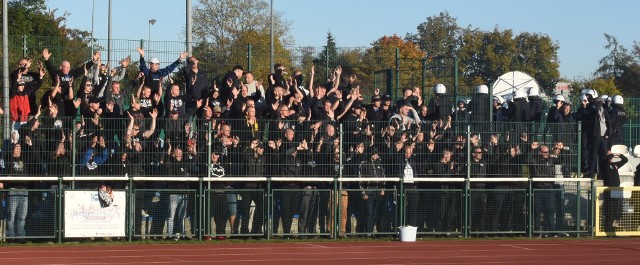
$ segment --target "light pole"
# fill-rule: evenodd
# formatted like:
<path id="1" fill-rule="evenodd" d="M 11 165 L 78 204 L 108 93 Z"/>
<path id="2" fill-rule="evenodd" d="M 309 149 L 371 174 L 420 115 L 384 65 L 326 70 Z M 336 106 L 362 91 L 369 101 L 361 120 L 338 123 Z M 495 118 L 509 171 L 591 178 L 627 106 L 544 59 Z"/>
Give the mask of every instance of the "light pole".
<path id="1" fill-rule="evenodd" d="M 147 49 L 149 48 L 150 44 L 150 39 L 151 31 L 150 29 L 152 24 L 153 26 L 156 22 L 156 19 L 151 19 L 147 21 L 149 22 L 148 32 L 148 38 Z"/>
<path id="2" fill-rule="evenodd" d="M 273 19 L 273 0 L 271 0 L 270 3 L 270 64 L 269 68 L 273 70 L 274 62 L 274 38 Z"/>

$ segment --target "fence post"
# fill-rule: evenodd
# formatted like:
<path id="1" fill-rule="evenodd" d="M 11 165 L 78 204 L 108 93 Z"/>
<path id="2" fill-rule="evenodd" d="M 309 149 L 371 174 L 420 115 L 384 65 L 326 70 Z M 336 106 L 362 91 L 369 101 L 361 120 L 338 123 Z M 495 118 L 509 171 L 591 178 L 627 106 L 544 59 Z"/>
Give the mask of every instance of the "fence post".
<path id="1" fill-rule="evenodd" d="M 145 47 L 144 44 L 145 46 L 144 40 L 145 39 L 140 39 L 140 47 L 144 49 L 145 49 Z"/>
<path id="2" fill-rule="evenodd" d="M 325 61 L 325 79 L 329 79 L 329 46 L 325 46 L 325 55 L 324 53 Z"/>
<path id="3" fill-rule="evenodd" d="M 427 59 L 428 58 L 424 57 L 422 59 L 422 67 L 421 84 L 422 88 L 421 90 L 422 98 L 425 99 L 426 97 L 426 83 L 427 63 Z"/>
<path id="4" fill-rule="evenodd" d="M 72 172 L 72 177 L 76 177 L 76 166 L 77 160 L 76 162 L 77 152 L 77 144 L 78 140 L 76 137 L 76 130 L 72 130 L 71 140 L 73 144 L 72 145 L 72 161 L 71 165 L 72 167 L 71 174 Z M 71 184 L 72 184 L 70 188 L 75 189 L 75 180 L 73 180 Z"/>
<path id="5" fill-rule="evenodd" d="M 458 82 L 458 59 L 457 55 L 454 55 L 454 66 L 453 70 L 454 78 L 454 96 L 452 104 L 453 102 L 454 109 L 457 108 L 457 104 L 458 98 L 457 100 L 458 94 L 459 85 Z M 460 131 L 459 124 L 460 123 L 454 123 L 454 132 L 456 132 L 456 134 Z M 458 117 L 459 113 L 458 111 L 455 111 L 455 120 L 460 122 L 460 118 Z"/>
<path id="6" fill-rule="evenodd" d="M 401 176 L 399 180 L 399 188 L 398 199 L 399 217 L 400 215 L 399 222 L 401 227 L 403 227 L 406 225 L 405 222 L 405 201 L 404 180 L 404 176 Z"/>
<path id="7" fill-rule="evenodd" d="M 528 236 L 530 239 L 533 235 L 533 232 L 535 223 L 533 222 L 535 218 L 535 210 L 533 209 L 534 205 L 533 203 L 534 195 L 533 186 L 532 184 L 533 182 L 531 177 L 529 177 L 527 184 L 528 184 L 527 193 L 527 212 L 526 227 Z"/>
<path id="8" fill-rule="evenodd" d="M 467 169 L 463 194 L 464 204 L 463 208 L 464 214 L 463 224 L 464 238 L 468 238 L 469 234 L 471 221 L 470 220 L 471 216 L 470 211 L 471 211 L 470 204 L 470 192 L 471 194 L 470 188 L 471 166 L 471 150 L 470 135 L 471 137 L 470 129 L 470 125 L 467 125 L 467 131 L 466 129 L 467 138 L 466 136 L 467 142 L 467 159 L 466 167 Z M 480 192 L 485 192 L 484 190 Z"/>
<path id="9" fill-rule="evenodd" d="M 334 185 L 334 205 L 335 213 L 333 216 L 334 220 L 333 224 L 334 228 L 332 237 L 336 240 L 340 234 L 339 230 L 341 225 L 340 221 L 342 217 L 339 216 L 341 212 L 342 203 L 342 182 L 336 181 Z M 343 125 L 344 124 L 340 123 L 339 130 L 339 144 L 339 164 L 338 179 L 342 179 L 343 175 L 343 157 L 344 145 L 343 147 L 344 139 L 344 134 Z M 349 229 L 345 228 L 345 235 L 348 230 Z M 347 213 L 346 218 L 350 218 Z"/>
<path id="10" fill-rule="evenodd" d="M 56 200 L 57 206 L 56 208 L 58 209 L 56 217 L 57 221 L 56 223 L 57 225 L 56 229 L 57 233 L 58 243 L 62 243 L 63 231 L 64 226 L 63 225 L 64 218 L 63 217 L 64 209 L 62 208 L 63 206 L 63 193 L 62 195 L 63 190 L 62 188 L 63 178 L 62 176 L 58 176 L 58 180 L 56 194 Z"/>
<path id="11" fill-rule="evenodd" d="M 247 44 L 247 71 L 252 71 L 252 66 L 251 62 L 252 56 L 252 46 L 251 44 Z"/>
<path id="12" fill-rule="evenodd" d="M 133 191 L 133 180 L 132 176 L 130 176 L 126 172 L 125 175 L 128 179 L 128 186 L 127 193 L 128 202 L 127 204 L 129 208 L 129 218 L 126 219 L 128 223 L 127 227 L 128 241 L 132 243 L 133 235 L 135 232 L 135 214 L 136 212 L 134 203 L 135 199 Z"/>
<path id="13" fill-rule="evenodd" d="M 591 193 L 591 197 L 590 204 L 591 202 L 590 212 L 589 217 L 590 215 L 589 222 L 591 238 L 595 236 L 595 218 L 599 218 L 595 215 L 596 209 L 597 194 L 596 191 L 595 177 L 591 179 L 591 190 L 590 195 Z"/>
<path id="14" fill-rule="evenodd" d="M 202 241 L 203 237 L 203 232 L 202 234 L 203 229 L 202 222 L 202 216 L 204 215 L 203 198 L 204 191 L 203 180 L 203 176 L 198 177 L 198 188 L 196 196 L 196 200 L 197 210 L 194 217 L 196 221 L 194 223 L 196 224 L 196 228 L 194 229 L 197 234 L 198 241 Z M 212 157 L 209 154 L 208 158 Z M 211 171 L 209 170 L 207 169 L 207 171 Z"/>
<path id="15" fill-rule="evenodd" d="M 209 213 L 210 207 L 208 198 L 210 194 L 211 183 L 209 180 L 207 183 L 206 191 L 203 190 L 201 199 L 200 199 L 202 207 L 200 216 L 198 219 L 199 236 L 205 235 L 206 231 L 210 226 L 208 222 L 211 220 L 210 216 L 206 213 Z M 209 122 L 207 130 L 207 159 L 211 159 L 212 147 L 212 130 L 213 130 L 211 122 Z M 207 166 L 207 178 L 211 178 L 211 169 Z M 209 235 L 209 238 L 211 238 L 211 235 Z M 209 165 L 207 162 L 206 165 Z"/>
<path id="16" fill-rule="evenodd" d="M 397 98 L 398 98 L 398 94 L 400 86 L 400 57 L 399 48 L 396 48 L 395 59 L 396 59 L 395 68 L 395 77 L 396 81 L 395 85 L 394 94 L 393 92 L 394 100 Z"/>
<path id="17" fill-rule="evenodd" d="M 267 215 L 268 217 L 265 223 L 265 231 L 267 240 L 269 240 L 272 232 L 273 218 L 272 200 L 271 181 L 271 176 L 267 177 L 267 191 L 266 189 L 267 195 L 266 193 L 267 201 Z"/>
<path id="18" fill-rule="evenodd" d="M 22 46 L 23 54 L 23 58 L 26 58 L 27 56 L 27 36 L 25 35 L 23 35 L 23 48 Z"/>
<path id="19" fill-rule="evenodd" d="M 577 181 L 576 196 L 577 197 L 576 204 L 576 220 L 574 221 L 576 226 L 576 233 L 577 237 L 580 237 L 581 217 L 581 182 Z M 577 178 L 581 178 L 582 171 L 581 173 L 582 162 L 581 151 L 582 151 L 581 144 L 582 139 L 581 138 L 581 134 L 582 130 L 581 125 L 581 121 L 578 121 L 577 126 L 577 161 L 577 166 L 576 170 Z"/>

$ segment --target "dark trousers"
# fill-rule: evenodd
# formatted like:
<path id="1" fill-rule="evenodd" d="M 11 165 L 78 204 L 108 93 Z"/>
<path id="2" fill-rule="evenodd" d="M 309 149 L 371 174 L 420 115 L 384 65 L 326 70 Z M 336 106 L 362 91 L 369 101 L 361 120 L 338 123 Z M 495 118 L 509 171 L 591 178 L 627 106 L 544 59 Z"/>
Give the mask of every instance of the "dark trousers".
<path id="1" fill-rule="evenodd" d="M 364 220 L 364 225 L 366 229 L 366 232 L 371 233 L 373 232 L 374 226 L 376 226 L 378 232 L 387 232 L 384 227 L 382 223 L 381 213 L 385 210 L 384 203 L 384 196 L 380 196 L 380 191 L 377 190 L 373 191 L 366 192 L 367 198 L 364 202 L 366 207 L 366 217 Z"/>
<path id="2" fill-rule="evenodd" d="M 439 199 L 438 216 L 437 226 L 441 232 L 450 232 L 454 230 L 454 220 L 457 207 L 456 202 L 457 201 L 453 189 L 452 185 L 444 184 L 440 185 L 441 195 Z"/>
<path id="3" fill-rule="evenodd" d="M 318 215 L 318 193 L 315 188 L 316 187 L 307 186 L 302 193 L 302 197 L 300 203 L 300 209 L 299 211 L 300 217 L 298 221 L 299 233 L 315 233 L 315 228 L 316 222 Z"/>
<path id="4" fill-rule="evenodd" d="M 294 213 L 298 212 L 298 202 L 300 198 L 300 192 L 297 191 L 282 190 L 274 192 L 274 200 L 277 200 L 279 202 L 282 221 L 283 233 L 287 234 L 291 233 L 291 229 L 293 218 Z M 297 185 L 290 184 L 283 186 L 283 189 L 298 189 L 299 187 Z M 273 223 L 273 233 L 277 233 L 278 225 L 278 220 L 274 218 Z"/>
<path id="5" fill-rule="evenodd" d="M 417 222 L 422 219 L 420 217 L 419 219 L 420 211 L 424 207 L 420 207 L 420 194 L 415 184 L 406 184 L 405 187 L 406 187 L 405 191 L 406 197 L 406 224 L 415 227 L 422 228 L 425 224 Z"/>
<path id="6" fill-rule="evenodd" d="M 471 218 L 471 227 L 473 231 L 485 231 L 487 228 L 486 224 L 488 215 L 487 214 L 487 193 L 485 189 L 485 185 L 482 183 L 476 183 L 471 186 L 472 190 L 471 195 Z"/>
<path id="7" fill-rule="evenodd" d="M 511 190 L 510 192 L 511 187 L 506 185 L 497 185 L 495 187 L 496 191 L 492 191 L 492 195 L 490 200 L 492 207 L 494 210 L 491 216 L 491 224 L 490 222 L 491 231 L 513 231 L 513 217 L 514 213 L 513 209 L 514 207 L 512 195 Z"/>
<path id="8" fill-rule="evenodd" d="M 225 231 L 229 217 L 229 212 L 228 208 L 227 195 L 222 191 L 215 191 L 211 193 L 212 214 L 214 218 L 215 224 L 215 231 L 211 231 L 211 235 L 225 235 L 227 231 Z"/>
<path id="9" fill-rule="evenodd" d="M 264 196 L 263 191 L 257 190 L 253 190 L 251 191 L 241 191 L 237 192 L 242 198 L 242 200 L 238 201 L 238 213 L 241 217 L 241 234 L 262 233 L 262 229 L 264 222 L 264 215 L 263 206 L 264 208 L 263 198 Z M 255 204 L 255 208 L 251 224 L 251 230 L 249 230 L 251 216 L 250 218 L 251 201 Z"/>
<path id="10" fill-rule="evenodd" d="M 555 194 L 555 190 L 542 188 L 534 188 L 534 205 L 535 231 L 556 231 L 556 221 L 555 217 L 556 211 L 556 206 L 557 200 Z"/>
<path id="11" fill-rule="evenodd" d="M 600 171 L 601 161 L 606 157 L 607 149 L 607 139 L 603 137 L 594 137 L 589 139 L 588 143 L 589 167 L 589 176 L 587 177 L 592 177 Z"/>

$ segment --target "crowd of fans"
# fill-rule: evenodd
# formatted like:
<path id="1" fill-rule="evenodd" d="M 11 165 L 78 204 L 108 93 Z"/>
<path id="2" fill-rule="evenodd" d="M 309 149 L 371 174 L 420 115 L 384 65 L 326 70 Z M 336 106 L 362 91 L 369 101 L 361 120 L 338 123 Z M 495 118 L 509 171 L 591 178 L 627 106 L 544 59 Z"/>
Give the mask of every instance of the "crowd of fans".
<path id="1" fill-rule="evenodd" d="M 577 147 L 582 149 L 585 176 L 598 174 L 613 186 L 616 173 L 604 169 L 619 162 L 608 151 L 612 145 L 623 143 L 625 115 L 621 96 L 598 97 L 594 90 L 585 90 L 577 109 L 561 95 L 555 96 L 544 123 L 543 100 L 536 89 L 517 89 L 510 100 L 489 95 L 487 86 L 478 86 L 470 101 L 453 101 L 442 84 L 435 85 L 429 101 L 424 100 L 420 88 L 404 88 L 402 96 L 393 105 L 392 98 L 375 89 L 367 105 L 355 74 L 343 78 L 342 67 L 336 67 L 328 81 L 317 84 L 313 66 L 308 81 L 299 69 L 288 75 L 285 65 L 277 64 L 265 83 L 238 65 L 219 80 L 208 79 L 195 56 L 183 52 L 176 61 L 161 69 L 157 58 L 146 59 L 144 49 L 138 48 L 140 60 L 138 78 L 131 83 L 122 82 L 131 59 L 125 58 L 113 69 L 100 62 L 100 53 L 96 51 L 91 60 L 74 69 L 64 60 L 57 69 L 50 61 L 51 53 L 45 48 L 42 53 L 44 63 L 38 62 L 38 71 L 30 71 L 32 60 L 22 58 L 10 76 L 10 114 L 13 129 L 10 139 L 4 140 L 0 170 L 3 175 L 50 176 L 168 176 L 175 178 L 186 176 L 236 177 L 401 177 L 406 190 L 407 224 L 437 231 L 454 231 L 459 225 L 460 198 L 453 193 L 427 194 L 411 191 L 417 189 L 461 189 L 461 183 L 414 181 L 421 177 L 473 177 L 522 177 L 525 165 L 531 177 L 568 177 L 577 170 Z M 342 182 L 339 234 L 344 235 L 353 215 L 358 217 L 358 233 L 391 232 L 395 226 L 395 183 L 379 181 Z M 274 193 L 274 201 L 280 206 L 274 219 L 282 218 L 283 231 L 290 233 L 294 214 L 299 214 L 298 232 L 314 233 L 316 220 L 320 220 L 320 232 L 332 231 L 332 195 L 313 191 L 333 188 L 330 182 L 283 181 L 274 183 L 274 189 L 305 191 Z M 511 231 L 520 225 L 513 216 L 521 215 L 524 202 L 512 192 L 496 192 L 472 197 L 473 230 Z M 262 205 L 263 196 L 244 192 L 241 201 L 233 191 L 213 195 L 217 234 L 223 234 L 228 219 L 232 230 L 245 234 L 258 233 L 264 225 L 261 211 L 254 213 L 253 223 L 249 224 L 251 203 Z M 9 195 L 7 235 L 25 236 L 24 221 L 27 214 L 26 188 L 42 188 L 42 182 L 14 181 L 4 183 L 4 188 L 11 188 Z M 565 222 L 561 199 L 554 191 L 535 196 L 536 230 L 557 231 Z M 189 199 L 187 193 L 168 191 L 167 235 L 179 237 L 184 234 Z M 192 182 L 170 181 L 136 183 L 136 188 L 181 190 L 193 188 Z M 265 189 L 263 182 L 231 182 L 211 181 L 211 188 L 220 190 Z M 508 182 L 485 183 L 472 182 L 473 189 L 524 190 L 523 184 Z M 143 216 L 150 214 L 149 203 L 158 198 L 152 194 L 138 199 Z M 48 73 L 53 85 L 37 101 L 36 94 Z M 552 182 L 535 182 L 535 188 L 556 190 L 562 185 Z M 81 187 L 95 189 L 101 183 L 80 181 Z M 582 122 L 582 143 L 578 143 L 577 120 Z M 427 218 L 426 209 L 435 212 L 438 218 Z M 125 184 L 108 183 L 121 189 Z M 245 217 L 239 225 L 236 215 Z M 275 220 L 273 229 L 277 232 L 279 223 Z"/>

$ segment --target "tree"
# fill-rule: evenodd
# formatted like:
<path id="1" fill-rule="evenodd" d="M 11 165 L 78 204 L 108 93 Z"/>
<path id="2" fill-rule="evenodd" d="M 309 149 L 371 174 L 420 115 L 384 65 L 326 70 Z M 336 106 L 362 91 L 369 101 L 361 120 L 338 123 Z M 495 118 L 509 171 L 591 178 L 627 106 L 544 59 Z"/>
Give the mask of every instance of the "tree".
<path id="1" fill-rule="evenodd" d="M 63 60 L 68 60 L 73 64 L 83 62 L 90 58 L 91 53 L 91 49 L 88 42 L 90 34 L 88 32 L 75 29 L 67 28 L 65 24 L 68 14 L 66 12 L 59 16 L 56 13 L 57 10 L 48 10 L 46 4 L 46 0 L 14 0 L 8 2 L 8 14 L 9 42 L 10 49 L 9 60 L 12 66 L 19 58 L 26 57 L 38 61 L 43 48 L 48 48 L 53 54 L 51 59 L 54 63 L 58 63 Z M 50 79 L 46 78 L 43 86 L 46 87 L 50 86 Z M 37 71 L 37 63 L 31 63 L 32 71 Z M 27 49 L 22 50 L 25 41 Z M 44 93 L 45 90 L 40 89 L 39 94 Z"/>
<path id="2" fill-rule="evenodd" d="M 232 62 L 243 65 L 247 62 L 233 62 L 234 58 L 232 55 L 237 54 L 241 51 L 246 51 L 246 44 L 251 43 L 241 38 L 256 36 L 270 36 L 270 22 L 269 3 L 264 0 L 200 0 L 198 4 L 193 11 L 193 30 L 195 43 L 194 53 L 209 60 L 202 65 L 206 68 L 212 70 L 217 74 L 230 70 L 228 65 Z M 282 12 L 274 11 L 274 41 L 284 47 L 294 41 L 288 34 L 290 22 L 283 20 Z M 254 54 L 269 52 L 269 40 L 260 38 L 261 42 L 252 44 L 254 48 Z M 245 56 L 235 58 L 247 58 Z"/>
<path id="3" fill-rule="evenodd" d="M 535 78 L 547 95 L 552 95 L 559 77 L 559 64 L 557 54 L 559 46 L 547 35 L 524 32 L 514 36 L 512 30 L 501 30 L 496 28 L 491 32 L 483 32 L 477 29 L 468 28 L 464 30 L 462 35 L 463 43 L 459 53 L 460 59 L 460 69 L 466 83 L 470 86 L 489 83 L 496 80 L 501 75 L 510 71 L 522 71 Z"/>
<path id="4" fill-rule="evenodd" d="M 604 36 L 608 43 L 605 45 L 605 49 L 609 50 L 609 54 L 599 60 L 600 67 L 596 70 L 595 75 L 599 77 L 605 77 L 609 76 L 615 78 L 619 78 L 623 73 L 625 68 L 629 66 L 634 63 L 634 59 L 626 48 L 618 43 L 617 38 L 606 33 L 605 32 Z"/>
<path id="5" fill-rule="evenodd" d="M 623 46 L 619 44 L 616 37 L 605 33 L 604 35 L 607 42 L 605 49 L 609 50 L 609 54 L 600 59 L 599 63 L 600 65 L 593 75 L 597 78 L 608 78 L 612 79 L 618 89 L 627 96 L 635 97 L 640 95 L 640 91 L 637 89 L 640 85 L 640 47 L 637 42 L 634 42 L 631 53 Z"/>
<path id="6" fill-rule="evenodd" d="M 230 58 L 246 58 L 247 48 L 249 44 L 253 45 L 257 43 L 268 43 L 270 39 L 269 34 L 264 32 L 261 33 L 256 31 L 246 31 L 241 34 L 233 41 L 232 46 L 237 48 L 231 50 Z M 251 70 L 257 80 L 262 79 L 266 85 L 267 83 L 267 76 L 273 70 L 270 65 L 270 54 L 268 49 L 264 49 L 265 46 L 257 45 L 257 50 L 252 48 L 251 61 Z M 276 59 L 275 63 L 280 63 L 287 67 L 292 67 L 291 52 L 285 48 L 279 39 L 274 39 L 274 56 Z M 232 61 L 228 63 L 245 65 L 245 69 L 248 70 L 247 62 L 234 62 Z M 233 66 L 229 64 L 227 71 Z"/>
<path id="7" fill-rule="evenodd" d="M 327 34 L 327 40 L 326 44 L 321 51 L 317 56 L 318 58 L 316 61 L 317 68 L 316 69 L 318 73 L 318 77 L 324 77 L 326 81 L 329 77 L 328 75 L 332 74 L 332 69 L 338 66 L 337 64 L 338 54 L 336 46 L 336 42 L 333 36 L 330 31 Z"/>
<path id="8" fill-rule="evenodd" d="M 448 57 L 452 56 L 460 44 L 460 34 L 461 30 L 457 23 L 457 18 L 450 16 L 448 12 L 444 11 L 435 16 L 428 17 L 426 22 L 419 24 L 417 28 L 417 34 L 413 35 L 408 35 L 406 40 L 416 42 L 422 51 L 426 52 L 426 56 L 431 58 Z"/>
<path id="9" fill-rule="evenodd" d="M 425 52 L 419 49 L 417 45 L 409 41 L 405 41 L 396 35 L 391 36 L 384 36 L 372 43 L 372 47 L 367 49 L 364 54 L 362 60 L 361 72 L 363 73 L 362 80 L 373 80 L 373 74 L 377 71 L 385 69 L 395 69 L 396 65 L 396 47 L 399 51 L 399 56 L 401 59 L 400 70 L 400 88 L 406 87 L 421 86 L 422 66 L 422 60 L 425 56 Z M 395 87 L 395 77 L 393 81 L 393 87 Z M 369 85 L 365 90 L 372 89 Z"/>
<path id="10" fill-rule="evenodd" d="M 578 81 L 574 82 L 572 86 L 579 89 L 573 89 L 576 91 L 580 91 L 580 88 L 590 88 L 596 90 L 598 93 L 598 95 L 607 95 L 611 96 L 616 95 L 621 95 L 621 91 L 615 86 L 614 78 L 610 77 L 598 77 L 583 81 Z"/>

